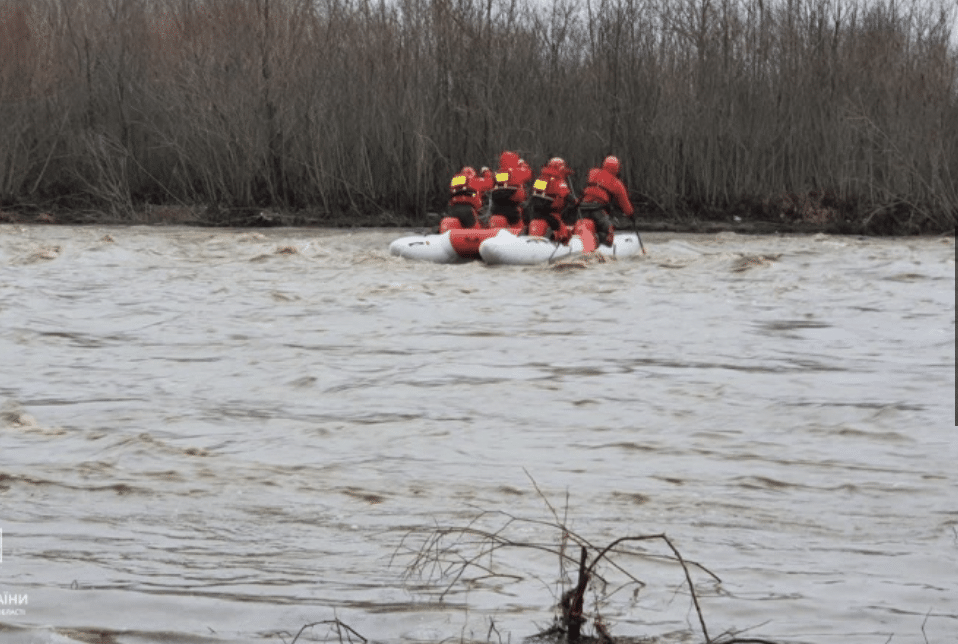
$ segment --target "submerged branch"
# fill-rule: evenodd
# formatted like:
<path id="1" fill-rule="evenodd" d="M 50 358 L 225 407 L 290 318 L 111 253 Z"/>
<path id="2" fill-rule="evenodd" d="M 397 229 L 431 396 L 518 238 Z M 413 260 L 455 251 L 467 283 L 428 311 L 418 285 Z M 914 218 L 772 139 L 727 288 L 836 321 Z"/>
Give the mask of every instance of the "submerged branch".
<path id="1" fill-rule="evenodd" d="M 665 558 L 680 566 L 706 644 L 773 644 L 756 638 L 721 637 L 711 638 L 691 570 L 693 566 L 709 575 L 717 584 L 722 582 L 718 576 L 700 564 L 686 560 L 672 540 L 664 533 L 618 537 L 601 548 L 568 527 L 566 510 L 560 519 L 559 513 L 533 481 L 533 485 L 551 515 L 551 520 L 522 518 L 503 511 L 482 511 L 464 526 L 436 526 L 408 532 L 401 541 L 390 561 L 404 556 L 410 559 L 405 568 L 406 578 L 416 575 L 430 582 L 443 582 L 439 591 L 440 602 L 457 586 L 465 582 L 467 573 L 472 570 L 482 574 L 469 579 L 470 584 L 492 578 L 508 578 L 520 581 L 530 575 L 519 570 L 501 571 L 494 556 L 505 550 L 533 550 L 555 556 L 559 562 L 561 586 L 568 589 L 561 593 L 558 605 L 560 612 L 553 627 L 537 635 L 538 639 L 548 636 L 560 636 L 571 642 L 581 641 L 581 627 L 591 620 L 599 641 L 608 642 L 614 641 L 596 606 L 589 610 L 585 605 L 586 590 L 593 580 L 601 582 L 595 604 L 604 603 L 625 587 L 643 588 L 647 585 L 620 560 L 624 557 L 657 558 L 664 557 L 622 546 L 632 543 L 659 541 L 667 546 L 669 553 Z M 548 529 L 556 534 L 558 545 L 513 538 L 512 532 L 530 526 Z M 600 564 L 607 565 L 625 576 L 627 581 L 607 593 L 607 581 L 598 574 Z M 573 586 L 565 577 L 565 565 L 577 565 L 578 575 Z M 487 530 L 480 525 L 490 519 L 500 519 L 502 524 Z M 579 550 L 575 559 L 566 552 L 568 542 L 577 545 Z M 405 544 L 416 534 L 423 535 L 417 548 Z"/>
<path id="2" fill-rule="evenodd" d="M 323 625 L 331 626 L 331 630 L 335 630 L 338 640 L 341 644 L 354 642 L 353 637 L 365 644 L 369 641 L 348 625 L 337 618 L 330 620 L 323 620 L 303 625 L 291 641 L 290 644 L 296 644 L 297 640 L 302 636 L 304 632 L 316 626 Z"/>

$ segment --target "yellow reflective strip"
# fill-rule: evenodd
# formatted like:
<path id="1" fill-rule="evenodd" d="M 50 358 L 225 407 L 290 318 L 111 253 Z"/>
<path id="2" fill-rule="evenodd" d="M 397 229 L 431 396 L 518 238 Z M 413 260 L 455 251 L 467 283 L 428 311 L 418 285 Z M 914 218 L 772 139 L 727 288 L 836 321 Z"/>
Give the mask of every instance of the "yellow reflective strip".
<path id="1" fill-rule="evenodd" d="M 453 178 L 451 184 L 453 186 L 462 186 L 466 184 L 466 177 L 461 175 Z"/>
<path id="2" fill-rule="evenodd" d="M 497 173 L 496 176 L 496 181 L 500 182 L 504 182 L 508 181 L 509 177 L 509 173 L 507 172 L 503 172 L 501 173 Z"/>
<path id="3" fill-rule="evenodd" d="M 534 184 L 534 188 L 540 190 L 545 190 L 548 184 L 548 182 L 544 180 L 536 180 Z"/>

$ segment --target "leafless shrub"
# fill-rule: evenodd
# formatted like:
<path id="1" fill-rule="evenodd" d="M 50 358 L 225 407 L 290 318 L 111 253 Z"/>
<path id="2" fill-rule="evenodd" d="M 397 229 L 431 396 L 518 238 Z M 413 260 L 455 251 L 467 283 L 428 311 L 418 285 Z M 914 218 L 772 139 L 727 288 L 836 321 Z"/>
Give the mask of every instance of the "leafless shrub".
<path id="1" fill-rule="evenodd" d="M 828 200 L 823 192 L 812 191 L 804 194 L 788 193 L 783 193 L 773 200 L 773 208 L 782 220 L 800 222 L 818 227 L 825 227 L 838 221 L 840 214 L 836 208 L 826 204 Z"/>
<path id="2" fill-rule="evenodd" d="M 111 0 L 0 0 L 0 200 L 104 204 L 119 218 L 134 219 L 139 203 L 222 204 L 227 207 L 311 207 L 323 217 L 345 210 L 368 213 L 378 222 L 441 207 L 448 175 L 464 164 L 491 165 L 501 148 L 518 149 L 533 165 L 559 153 L 582 171 L 612 150 L 623 159 L 626 184 L 664 213 L 722 209 L 747 197 L 835 190 L 861 221 L 878 208 L 898 203 L 911 228 L 953 228 L 958 205 L 958 137 L 949 136 L 958 120 L 958 59 L 954 3 L 878 0 L 561 0 L 545 5 L 499 0 L 406 0 L 378 3 L 361 0 Z M 820 211 L 808 217 L 812 224 L 833 214 Z"/>
<path id="3" fill-rule="evenodd" d="M 528 572 L 501 568 L 496 557 L 506 550 L 525 550 L 540 551 L 556 557 L 560 570 L 557 610 L 552 627 L 535 637 L 577 642 L 584 638 L 581 628 L 591 621 L 597 639 L 603 641 L 613 640 L 599 612 L 615 594 L 632 587 L 635 594 L 647 585 L 627 567 L 626 561 L 650 560 L 674 562 L 681 570 L 705 643 L 763 642 L 759 639 L 745 640 L 726 633 L 714 639 L 710 636 L 700 603 L 693 571 L 704 573 L 715 583 L 722 583 L 717 576 L 700 564 L 686 560 L 670 538 L 664 534 L 623 536 L 603 545 L 594 543 L 579 533 L 570 529 L 566 520 L 567 508 L 562 517 L 536 486 L 551 515 L 551 519 L 543 520 L 522 518 L 502 511 L 480 513 L 470 522 L 461 526 L 440 526 L 411 531 L 402 541 L 393 556 L 393 560 L 405 560 L 406 578 L 415 578 L 437 585 L 440 601 L 457 586 L 469 586 L 495 579 L 521 580 L 529 576 Z M 624 576 L 625 582 L 613 588 L 603 573 L 603 567 Z M 531 533 L 533 527 L 536 533 L 551 531 L 555 538 L 549 541 L 530 540 L 520 535 Z M 585 607 L 585 594 L 590 587 L 597 598 L 591 608 Z M 657 553 L 645 546 L 654 543 L 665 545 L 665 553 Z M 575 583 L 567 573 L 569 569 L 577 571 Z M 492 523 L 492 528 L 479 527 Z"/>

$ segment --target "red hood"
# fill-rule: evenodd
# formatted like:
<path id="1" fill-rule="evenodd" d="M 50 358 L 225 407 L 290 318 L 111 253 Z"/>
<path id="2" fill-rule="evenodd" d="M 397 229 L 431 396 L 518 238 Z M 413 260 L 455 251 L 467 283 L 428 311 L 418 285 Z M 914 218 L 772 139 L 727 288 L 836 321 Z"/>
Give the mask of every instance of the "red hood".
<path id="1" fill-rule="evenodd" d="M 501 154 L 499 162 L 499 169 L 513 168 L 517 167 L 519 162 L 520 157 L 517 153 L 510 151 L 506 151 Z"/>

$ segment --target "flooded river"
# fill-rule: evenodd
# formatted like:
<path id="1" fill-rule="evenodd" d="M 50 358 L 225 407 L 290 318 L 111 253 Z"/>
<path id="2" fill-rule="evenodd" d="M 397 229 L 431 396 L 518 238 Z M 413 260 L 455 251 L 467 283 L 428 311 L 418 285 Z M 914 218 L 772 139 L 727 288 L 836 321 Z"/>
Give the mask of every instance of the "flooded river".
<path id="1" fill-rule="evenodd" d="M 388 242 L 406 231 L 283 229 L 265 231 L 131 227 L 3 227 L 0 233 L 0 643 L 289 642 L 305 624 L 338 619 L 366 638 L 380 642 L 517 641 L 550 625 L 564 572 L 574 578 L 574 564 L 559 565 L 560 524 L 600 549 L 618 537 L 665 534 L 687 561 L 710 637 L 729 632 L 784 642 L 860 644 L 950 643 L 958 632 L 958 439 L 955 427 L 955 239 L 869 239 L 853 237 L 645 234 L 648 256 L 572 269 L 430 265 L 389 257 Z M 615 634 L 671 643 L 704 641 L 682 570 L 662 540 L 627 543 L 585 599 Z M 470 526 L 510 541 L 481 559 L 478 536 L 454 546 L 453 533 L 419 563 L 442 557 L 450 565 L 409 568 L 432 530 Z M 299 642 L 338 638 L 326 625 L 304 630 Z"/>

